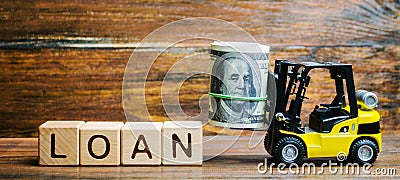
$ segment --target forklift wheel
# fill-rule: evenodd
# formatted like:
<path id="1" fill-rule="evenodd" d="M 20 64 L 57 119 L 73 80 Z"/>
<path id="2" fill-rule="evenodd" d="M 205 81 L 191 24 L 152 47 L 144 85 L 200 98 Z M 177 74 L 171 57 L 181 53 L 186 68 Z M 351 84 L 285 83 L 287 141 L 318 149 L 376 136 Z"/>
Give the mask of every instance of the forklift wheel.
<path id="1" fill-rule="evenodd" d="M 266 134 L 264 138 L 264 147 L 267 152 L 268 152 L 268 134 Z"/>
<path id="2" fill-rule="evenodd" d="M 274 153 L 275 153 L 274 157 L 279 161 L 289 165 L 293 163 L 297 163 L 297 164 L 301 163 L 305 155 L 305 148 L 302 142 L 298 139 L 294 137 L 284 137 L 278 141 L 275 147 Z"/>
<path id="3" fill-rule="evenodd" d="M 376 160 L 378 152 L 378 147 L 375 142 L 372 141 L 367 139 L 360 139 L 352 145 L 350 152 L 351 158 L 352 161 L 361 165 L 363 165 L 367 163 L 370 163 L 371 164 Z"/>

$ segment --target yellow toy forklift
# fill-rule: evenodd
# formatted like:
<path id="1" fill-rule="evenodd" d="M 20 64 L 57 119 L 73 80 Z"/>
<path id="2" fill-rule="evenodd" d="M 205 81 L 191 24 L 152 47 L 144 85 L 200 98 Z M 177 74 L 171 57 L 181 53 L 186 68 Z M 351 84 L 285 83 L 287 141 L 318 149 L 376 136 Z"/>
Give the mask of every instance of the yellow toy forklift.
<path id="1" fill-rule="evenodd" d="M 347 155 L 347 160 L 360 164 L 373 163 L 376 159 L 378 154 L 382 149 L 382 137 L 380 127 L 380 116 L 374 109 L 377 105 L 378 100 L 376 94 L 362 90 L 356 92 L 355 89 L 352 68 L 352 64 L 306 62 L 298 63 L 285 60 L 275 60 L 274 76 L 277 96 L 275 112 L 264 141 L 265 149 L 278 161 L 286 164 L 297 163 L 301 163 L 304 158 L 315 158 L 336 157 L 341 153 Z M 304 127 L 301 123 L 300 115 L 302 108 L 303 100 L 308 99 L 305 95 L 311 79 L 308 73 L 314 69 L 322 69 L 320 68 L 329 70 L 330 78 L 334 80 L 336 88 L 336 95 L 330 104 L 317 104 L 309 116 L 309 127 Z"/>

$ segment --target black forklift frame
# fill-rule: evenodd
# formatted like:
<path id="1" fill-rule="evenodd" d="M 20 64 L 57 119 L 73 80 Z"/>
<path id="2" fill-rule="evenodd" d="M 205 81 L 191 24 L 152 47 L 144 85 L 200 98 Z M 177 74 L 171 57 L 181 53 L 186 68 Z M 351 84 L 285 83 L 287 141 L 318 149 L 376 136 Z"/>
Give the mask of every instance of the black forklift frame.
<path id="1" fill-rule="evenodd" d="M 341 101 L 340 97 L 344 96 L 344 90 L 343 79 L 346 82 L 347 96 L 350 108 L 349 119 L 358 117 L 358 112 L 354 81 L 352 69 L 352 64 L 347 64 L 326 62 L 322 63 L 314 62 L 304 62 L 298 63 L 285 60 L 275 60 L 274 76 L 277 90 L 277 99 L 274 113 L 281 113 L 285 116 L 286 122 L 278 121 L 276 116 L 274 116 L 268 130 L 268 134 L 265 140 L 266 149 L 271 155 L 272 153 L 273 145 L 281 138 L 281 134 L 279 130 L 284 130 L 296 133 L 305 133 L 301 128 L 300 114 L 303 102 L 305 98 L 306 88 L 311 80 L 308 74 L 311 70 L 316 68 L 329 70 L 331 78 L 335 80 L 336 92 L 336 96 L 331 105 L 336 101 Z M 286 110 L 289 98 L 292 92 L 293 87 L 298 80 L 299 83 L 294 101 L 292 100 L 289 110 Z M 300 73 L 298 72 L 300 68 L 304 68 Z M 292 68 L 290 72 L 288 68 Z M 289 76 L 289 84 L 287 82 Z"/>

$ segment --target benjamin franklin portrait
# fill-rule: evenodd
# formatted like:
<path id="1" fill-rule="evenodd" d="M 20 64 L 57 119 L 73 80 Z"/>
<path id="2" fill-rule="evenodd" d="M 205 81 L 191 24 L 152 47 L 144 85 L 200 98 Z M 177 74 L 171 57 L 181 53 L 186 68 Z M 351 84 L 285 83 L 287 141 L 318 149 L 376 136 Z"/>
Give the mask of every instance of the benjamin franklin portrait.
<path id="1" fill-rule="evenodd" d="M 260 90 L 260 77 L 254 74 L 255 64 L 249 63 L 253 60 L 241 53 L 228 53 L 215 61 L 213 68 L 211 80 L 211 92 L 217 94 L 221 94 L 221 98 L 215 98 L 217 106 L 213 119 L 221 122 L 236 123 L 248 123 L 252 117 L 252 114 L 258 102 L 245 100 L 246 97 L 258 97 Z"/>

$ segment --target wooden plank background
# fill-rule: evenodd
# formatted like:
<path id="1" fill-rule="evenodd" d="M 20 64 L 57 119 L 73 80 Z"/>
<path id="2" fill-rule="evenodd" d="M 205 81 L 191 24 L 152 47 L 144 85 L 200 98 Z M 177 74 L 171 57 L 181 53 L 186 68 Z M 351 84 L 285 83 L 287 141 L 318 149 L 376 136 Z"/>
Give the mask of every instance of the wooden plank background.
<path id="1" fill-rule="evenodd" d="M 0 2 L 0 137 L 37 137 L 37 126 L 47 120 L 82 120 L 89 121 L 106 120 L 125 121 L 121 98 L 122 81 L 125 68 L 134 47 L 116 48 L 66 48 L 61 45 L 75 44 L 130 43 L 138 43 L 149 33 L 167 23 L 184 18 L 193 17 L 209 17 L 218 18 L 234 23 L 249 32 L 258 42 L 272 46 L 270 60 L 286 58 L 297 61 L 338 61 L 354 64 L 355 81 L 357 89 L 365 89 L 377 93 L 380 100 L 378 109 L 382 118 L 381 125 L 385 132 L 395 132 L 400 130 L 400 74 L 400 4 L 398 0 L 389 1 L 373 0 L 339 1 L 256 1 L 158 1 L 154 2 L 117 0 L 109 1 L 76 1 L 40 0 L 34 1 L 6 0 Z M 159 86 L 162 78 L 173 63 L 195 52 L 207 52 L 208 41 L 195 44 L 187 44 L 191 49 L 179 48 L 165 53 L 159 57 L 150 72 L 147 93 L 150 114 L 155 121 L 168 120 L 161 104 Z M 186 82 L 181 95 L 182 107 L 189 114 L 194 115 L 199 112 L 198 98 L 208 91 L 208 77 L 204 77 Z M 305 113 L 316 103 L 327 98 L 317 89 L 308 91 L 310 99 L 310 105 L 305 106 Z M 311 81 L 320 82 L 327 78 L 318 74 Z M 148 52 L 141 52 L 145 57 Z M 190 91 L 194 86 L 197 91 Z M 214 130 L 209 128 L 210 133 Z"/>

